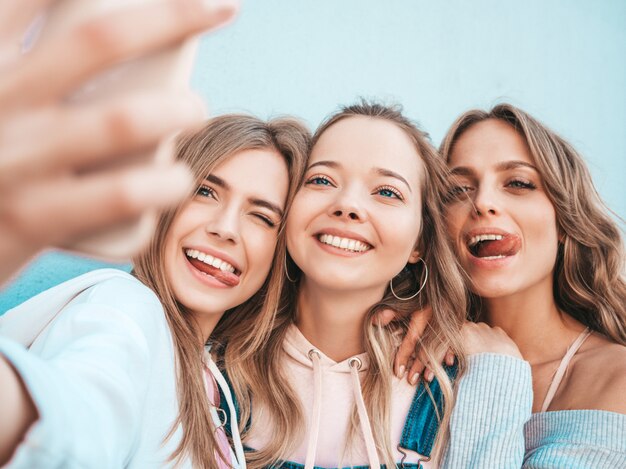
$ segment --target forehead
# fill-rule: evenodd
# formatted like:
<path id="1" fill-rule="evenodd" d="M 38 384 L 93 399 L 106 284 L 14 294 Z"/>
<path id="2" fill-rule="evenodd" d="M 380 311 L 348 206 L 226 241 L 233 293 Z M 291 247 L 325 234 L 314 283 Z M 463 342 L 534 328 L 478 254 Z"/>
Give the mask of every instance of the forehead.
<path id="1" fill-rule="evenodd" d="M 240 193 L 252 197 L 263 198 L 280 206 L 284 205 L 288 190 L 289 178 L 287 164 L 283 156 L 273 149 L 249 149 L 236 153 L 217 166 L 211 173 L 224 181 L 228 186 L 230 191 Z"/>
<path id="2" fill-rule="evenodd" d="M 455 143 L 448 162 L 450 166 L 487 166 L 511 160 L 516 160 L 534 164 L 533 159 L 527 144 L 523 137 L 510 124 L 498 119 L 487 119 L 472 126 L 462 134 Z"/>
<path id="3" fill-rule="evenodd" d="M 374 167 L 380 167 L 398 172 L 405 177 L 420 181 L 424 172 L 422 159 L 418 153 L 416 146 L 407 133 L 396 124 L 382 119 L 363 116 L 355 116 L 343 119 L 329 127 L 321 136 L 312 149 L 310 163 L 322 160 L 330 160 L 339 162 L 345 167 L 355 171 L 361 170 L 366 171 Z"/>

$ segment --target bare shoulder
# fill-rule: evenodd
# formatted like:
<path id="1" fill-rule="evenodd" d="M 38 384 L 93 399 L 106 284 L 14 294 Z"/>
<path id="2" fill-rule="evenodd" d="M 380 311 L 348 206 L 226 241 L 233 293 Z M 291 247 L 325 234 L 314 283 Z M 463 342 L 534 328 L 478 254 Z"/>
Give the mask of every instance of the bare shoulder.
<path id="1" fill-rule="evenodd" d="M 593 334 L 572 361 L 567 383 L 563 390 L 564 405 L 567 401 L 566 407 L 576 409 L 589 409 L 602 410 L 626 414 L 626 347 L 612 342 L 600 335 Z"/>

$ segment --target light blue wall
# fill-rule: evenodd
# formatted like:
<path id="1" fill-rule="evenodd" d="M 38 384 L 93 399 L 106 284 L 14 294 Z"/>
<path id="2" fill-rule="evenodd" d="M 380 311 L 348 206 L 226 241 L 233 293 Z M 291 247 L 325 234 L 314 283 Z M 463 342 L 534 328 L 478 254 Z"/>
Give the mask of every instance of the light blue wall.
<path id="1" fill-rule="evenodd" d="M 626 0 L 528 0 L 523 2 L 498 0 L 446 0 L 442 1 L 378 0 L 244 0 L 242 12 L 236 24 L 203 41 L 192 85 L 206 98 L 213 113 L 248 111 L 264 117 L 285 113 L 301 115 L 312 127 L 341 103 L 348 103 L 363 95 L 403 104 L 408 115 L 418 120 L 437 144 L 456 116 L 470 107 L 488 107 L 504 99 L 526 109 L 571 141 L 586 158 L 601 194 L 613 211 L 626 218 L 626 193 L 623 182 L 626 169 Z M 96 265 L 56 255 L 43 257 L 0 297 L 0 312 L 43 288 Z"/>

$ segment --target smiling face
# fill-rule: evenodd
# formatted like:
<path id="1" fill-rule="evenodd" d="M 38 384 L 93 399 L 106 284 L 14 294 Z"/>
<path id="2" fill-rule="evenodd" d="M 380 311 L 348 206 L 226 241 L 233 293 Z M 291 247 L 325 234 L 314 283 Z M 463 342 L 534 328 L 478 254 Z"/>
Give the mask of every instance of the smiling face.
<path id="1" fill-rule="evenodd" d="M 195 314 L 219 314 L 246 301 L 262 286 L 270 269 L 277 241 L 278 228 L 283 215 L 288 189 L 288 170 L 283 157 L 273 149 L 255 149 L 241 151 L 220 164 L 206 179 L 189 202 L 178 212 L 169 229 L 165 241 L 165 275 L 176 299 Z"/>
<path id="2" fill-rule="evenodd" d="M 448 229 L 461 263 L 471 277 L 473 291 L 484 298 L 500 298 L 527 292 L 537 287 L 551 292 L 552 278 L 558 247 L 558 232 L 555 210 L 544 189 L 542 180 L 525 141 L 508 123 L 495 119 L 487 119 L 472 126 L 461 135 L 454 145 L 448 164 L 453 174 L 456 196 L 449 204 L 447 212 Z"/>
<path id="3" fill-rule="evenodd" d="M 423 178 L 423 166 L 414 144 L 406 133 L 395 124 L 381 119 L 359 116 L 345 118 L 330 126 L 321 136 L 313 148 L 305 175 L 305 182 L 295 198 L 287 220 L 287 242 L 290 255 L 303 272 L 307 280 L 323 287 L 335 290 L 381 289 L 381 295 L 392 278 L 400 272 L 407 262 L 417 262 L 418 254 L 415 248 L 421 225 L 421 182 Z"/>

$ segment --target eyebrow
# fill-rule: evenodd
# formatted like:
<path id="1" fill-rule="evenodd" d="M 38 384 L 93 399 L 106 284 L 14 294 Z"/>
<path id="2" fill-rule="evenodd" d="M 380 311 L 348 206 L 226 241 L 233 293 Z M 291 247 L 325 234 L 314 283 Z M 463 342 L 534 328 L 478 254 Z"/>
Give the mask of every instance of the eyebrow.
<path id="1" fill-rule="evenodd" d="M 323 160 L 324 161 L 319 161 L 311 164 L 308 169 L 310 170 L 312 168 L 319 166 L 325 166 L 333 168 L 340 168 L 341 166 L 338 162 Z"/>
<path id="2" fill-rule="evenodd" d="M 257 198 L 248 198 L 248 202 L 254 205 L 265 208 L 273 212 L 282 220 L 284 215 L 284 211 L 278 206 L 266 200 Z"/>
<path id="3" fill-rule="evenodd" d="M 412 194 L 412 192 L 411 187 L 405 178 L 400 175 L 397 173 L 387 169 L 381 168 L 375 168 L 375 172 L 383 176 L 391 177 L 396 179 L 404 183 L 407 187 Z"/>
<path id="4" fill-rule="evenodd" d="M 273 203 L 263 199 L 256 197 L 249 197 L 248 202 L 253 205 L 265 208 L 273 212 L 281 219 L 282 219 L 284 215 L 284 211 L 277 205 Z M 231 187 L 226 181 L 219 177 L 212 174 L 209 174 L 205 179 L 209 182 L 226 190 L 226 191 L 230 191 Z"/>
<path id="5" fill-rule="evenodd" d="M 515 169 L 521 167 L 528 168 L 538 172 L 537 168 L 533 165 L 529 163 L 523 161 L 515 160 L 502 162 L 496 165 L 496 171 L 500 172 Z M 451 169 L 450 172 L 452 175 L 469 176 L 475 175 L 473 169 L 469 167 L 460 166 Z"/>
<path id="6" fill-rule="evenodd" d="M 374 168 L 375 172 L 380 175 L 390 177 L 397 179 L 402 182 L 406 185 L 410 192 L 412 192 L 411 188 L 409 184 L 406 179 L 397 173 L 393 171 L 383 168 Z M 309 166 L 309 170 L 314 167 L 319 166 L 324 166 L 334 168 L 334 169 L 341 168 L 341 164 L 337 162 L 333 161 L 324 160 L 313 163 Z"/>

